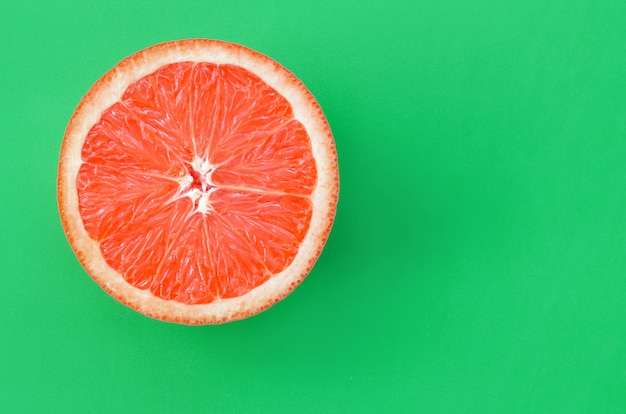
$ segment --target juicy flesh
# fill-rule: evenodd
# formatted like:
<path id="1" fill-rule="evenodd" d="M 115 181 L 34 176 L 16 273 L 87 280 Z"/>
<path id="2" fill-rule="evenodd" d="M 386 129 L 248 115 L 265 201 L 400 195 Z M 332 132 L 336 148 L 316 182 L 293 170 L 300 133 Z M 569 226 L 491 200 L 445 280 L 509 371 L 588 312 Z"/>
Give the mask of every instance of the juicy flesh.
<path id="1" fill-rule="evenodd" d="M 238 66 L 184 62 L 168 65 L 130 85 L 120 100 L 106 110 L 87 135 L 82 151 L 82 162 L 77 179 L 80 211 L 86 231 L 97 242 L 107 263 L 138 289 L 147 289 L 160 298 L 191 304 L 206 304 L 218 299 L 243 295 L 287 267 L 293 260 L 308 229 L 312 213 L 311 196 L 316 182 L 317 172 L 308 136 L 301 123 L 295 120 L 289 102 L 255 75 Z"/>

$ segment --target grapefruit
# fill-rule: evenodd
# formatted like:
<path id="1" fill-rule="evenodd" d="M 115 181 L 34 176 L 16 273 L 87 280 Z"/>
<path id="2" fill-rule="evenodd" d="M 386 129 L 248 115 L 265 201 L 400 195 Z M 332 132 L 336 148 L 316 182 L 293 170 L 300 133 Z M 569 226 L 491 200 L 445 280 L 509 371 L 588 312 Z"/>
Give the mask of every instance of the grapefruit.
<path id="1" fill-rule="evenodd" d="M 78 105 L 69 122 L 62 142 L 58 171 L 57 189 L 60 217 L 67 239 L 86 272 L 111 296 L 144 315 L 164 321 L 193 325 L 222 323 L 252 316 L 282 300 L 307 276 L 323 249 L 335 217 L 339 186 L 337 157 L 332 133 L 321 108 L 307 88 L 293 74 L 271 58 L 240 45 L 209 39 L 191 39 L 162 43 L 143 50 L 121 61 L 92 86 Z"/>

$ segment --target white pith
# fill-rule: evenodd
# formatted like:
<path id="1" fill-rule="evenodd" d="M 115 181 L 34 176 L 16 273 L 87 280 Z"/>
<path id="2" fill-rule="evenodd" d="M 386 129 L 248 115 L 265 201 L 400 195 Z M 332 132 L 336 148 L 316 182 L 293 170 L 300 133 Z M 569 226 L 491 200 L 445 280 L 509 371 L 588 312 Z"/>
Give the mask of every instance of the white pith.
<path id="1" fill-rule="evenodd" d="M 114 296 L 121 299 L 134 309 L 156 318 L 195 324 L 227 321 L 250 315 L 280 299 L 290 292 L 303 277 L 319 254 L 332 224 L 337 196 L 337 176 L 336 155 L 328 126 L 317 105 L 303 86 L 294 84 L 294 76 L 265 56 L 247 52 L 243 47 L 234 48 L 222 42 L 187 43 L 182 47 L 173 46 L 152 48 L 152 52 L 140 52 L 137 58 L 126 60 L 116 67 L 98 88 L 84 98 L 77 112 L 66 133 L 59 173 L 59 204 L 68 238 L 92 277 Z M 119 100 L 128 85 L 167 64 L 180 61 L 207 62 L 238 65 L 254 73 L 276 90 L 291 103 L 295 118 L 304 126 L 311 140 L 312 151 L 317 165 L 317 184 L 311 196 L 313 211 L 309 229 L 293 262 L 281 272 L 272 276 L 267 282 L 240 297 L 219 300 L 203 305 L 188 305 L 155 297 L 149 290 L 141 290 L 131 285 L 115 270 L 109 266 L 101 255 L 98 243 L 88 236 L 79 214 L 76 180 L 81 163 L 81 151 L 87 133 L 99 119 L 102 112 Z M 197 211 L 206 214 L 210 212 L 210 193 L 214 188 L 184 190 L 194 181 L 190 174 L 179 179 L 180 197 L 191 197 L 197 204 Z M 205 159 L 198 157 L 191 164 L 210 186 L 213 167 Z"/>
<path id="2" fill-rule="evenodd" d="M 193 188 L 189 188 L 194 181 L 193 177 L 189 173 L 178 179 L 180 191 L 176 198 L 189 197 L 196 207 L 193 213 L 198 212 L 202 214 L 207 214 L 213 211 L 210 204 L 210 195 L 216 188 L 215 184 L 212 181 L 211 175 L 215 168 L 208 160 L 196 156 L 190 166 L 200 175 L 202 183 L 202 189 Z"/>

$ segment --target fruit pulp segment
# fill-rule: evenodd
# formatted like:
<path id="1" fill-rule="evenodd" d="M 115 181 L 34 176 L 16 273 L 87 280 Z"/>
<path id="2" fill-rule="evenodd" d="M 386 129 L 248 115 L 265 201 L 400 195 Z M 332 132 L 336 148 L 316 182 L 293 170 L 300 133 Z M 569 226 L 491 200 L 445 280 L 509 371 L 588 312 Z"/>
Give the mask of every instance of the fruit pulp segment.
<path id="1" fill-rule="evenodd" d="M 317 172 L 309 138 L 302 124 L 295 119 L 288 101 L 255 75 L 238 66 L 183 62 L 167 65 L 130 85 L 119 101 L 104 111 L 87 136 L 82 151 L 82 163 L 77 178 L 80 212 L 88 235 L 100 244 L 101 251 L 108 264 L 136 287 L 149 290 L 158 297 L 190 304 L 209 303 L 217 299 L 243 295 L 287 267 L 293 260 L 308 229 L 312 213 L 311 195 L 316 184 Z"/>

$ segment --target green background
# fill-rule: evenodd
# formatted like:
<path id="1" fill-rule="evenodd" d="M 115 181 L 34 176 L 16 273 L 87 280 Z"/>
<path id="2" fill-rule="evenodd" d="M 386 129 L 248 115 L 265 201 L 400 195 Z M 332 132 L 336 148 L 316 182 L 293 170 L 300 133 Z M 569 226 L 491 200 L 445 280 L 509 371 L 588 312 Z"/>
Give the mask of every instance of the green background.
<path id="1" fill-rule="evenodd" d="M 186 412 L 395 413 L 625 413 L 626 404 L 626 3 L 622 0 L 590 1 L 349 1 L 257 1 L 253 2 L 61 1 L 3 2 L 0 8 L 0 140 L 2 159 L 0 313 L 0 412 Z M 156 42 L 189 37 L 210 37 L 241 43 L 277 59 L 305 82 L 321 104 L 333 129 L 340 159 L 341 195 L 335 226 L 322 257 L 306 281 L 284 301 L 252 319 L 219 326 L 186 327 L 151 320 L 115 302 L 86 275 L 72 253 L 59 222 L 55 194 L 56 167 L 63 131 L 78 101 L 95 80 L 122 58 Z"/>

